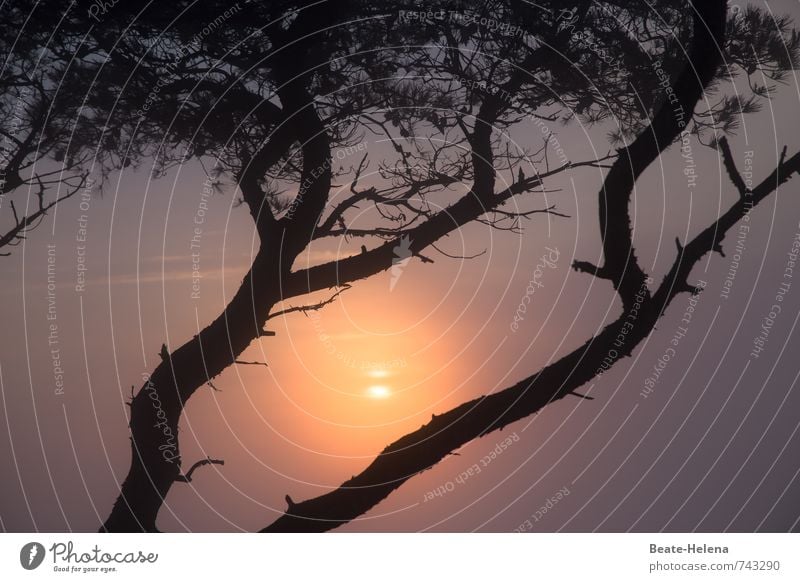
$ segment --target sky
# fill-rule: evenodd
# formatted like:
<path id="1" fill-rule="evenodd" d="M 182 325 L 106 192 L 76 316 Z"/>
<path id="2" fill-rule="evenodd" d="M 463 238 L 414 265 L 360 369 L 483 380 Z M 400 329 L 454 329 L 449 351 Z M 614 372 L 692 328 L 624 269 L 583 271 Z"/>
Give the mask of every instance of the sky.
<path id="1" fill-rule="evenodd" d="M 596 206 L 603 171 L 587 167 L 551 184 L 561 190 L 537 199 L 570 217 L 534 216 L 519 235 L 474 224 L 450 236 L 439 247 L 451 254 L 483 254 L 471 260 L 450 259 L 432 251 L 433 265 L 414 260 L 360 282 L 318 313 L 291 315 L 268 322 L 277 335 L 256 340 L 240 358 L 268 364 L 232 366 L 190 400 L 181 423 L 180 440 L 185 466 L 209 456 L 226 462 L 198 470 L 191 484 L 174 484 L 157 524 L 164 531 L 251 531 L 267 525 L 285 510 L 285 494 L 298 501 L 322 494 L 360 471 L 388 444 L 462 402 L 505 388 L 572 350 L 617 316 L 620 308 L 610 285 L 569 268 L 573 260 L 595 261 L 601 252 Z M 784 296 L 762 352 L 753 357 L 754 341 L 776 302 L 793 242 L 800 231 L 800 195 L 795 177 L 752 212 L 745 237 L 735 228 L 724 241 L 725 257 L 710 255 L 692 273 L 707 289 L 696 301 L 680 294 L 643 346 L 583 390 L 595 399 L 566 398 L 529 417 L 473 442 L 411 480 L 382 503 L 339 531 L 800 531 L 799 360 L 800 283 L 794 282 Z M 0 458 L 3 468 L 0 527 L 4 531 L 94 531 L 107 516 L 130 463 L 127 401 L 158 362 L 162 343 L 175 348 L 218 315 L 250 266 L 256 242 L 252 221 L 229 188 L 207 197 L 200 165 L 190 163 L 155 181 L 142 169 L 114 175 L 108 184 L 58 206 L 11 256 L 0 258 L 3 333 L 0 339 Z M 659 281 L 676 253 L 674 238 L 697 232 L 737 198 L 715 151 L 693 143 L 698 186 L 688 189 L 680 148 L 672 147 L 637 183 L 634 195 L 634 234 L 642 265 Z M 784 144 L 791 154 L 800 147 L 800 82 L 791 77 L 762 112 L 748 116 L 730 141 L 739 169 L 751 169 L 755 183 L 772 171 Z M 573 125 L 556 129 L 570 160 L 586 159 L 609 148 L 603 130 Z M 315 263 L 358 251 L 359 242 L 345 248 L 321 245 L 299 260 Z M 800 15 L 797 2 L 768 2 L 773 12 Z M 537 129 L 528 124 L 515 129 L 514 139 L 528 144 Z M 387 150 L 385 144 L 368 138 L 363 149 L 377 159 Z M 524 314 L 519 307 L 532 279 L 540 281 Z M 739 240 L 740 261 L 728 291 L 724 290 Z M 661 368 L 652 390 L 645 390 L 656 366 Z"/>

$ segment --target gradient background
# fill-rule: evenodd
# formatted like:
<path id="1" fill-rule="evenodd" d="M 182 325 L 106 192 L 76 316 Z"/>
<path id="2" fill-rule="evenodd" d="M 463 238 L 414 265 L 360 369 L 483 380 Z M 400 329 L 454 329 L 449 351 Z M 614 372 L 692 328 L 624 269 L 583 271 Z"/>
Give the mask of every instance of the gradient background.
<path id="1" fill-rule="evenodd" d="M 269 322 L 278 335 L 255 342 L 241 358 L 268 362 L 269 366 L 233 366 L 189 402 L 179 432 L 185 468 L 208 455 L 226 463 L 198 470 L 191 484 L 174 484 L 157 524 L 164 531 L 250 531 L 267 525 L 285 509 L 284 494 L 299 500 L 319 495 L 363 469 L 385 445 L 459 403 L 507 386 L 577 347 L 619 312 L 611 286 L 568 268 L 573 259 L 596 261 L 601 251 L 596 208 L 602 170 L 583 168 L 547 185 L 563 189 L 546 198 L 571 218 L 536 216 L 520 236 L 473 224 L 439 245 L 450 253 L 487 253 L 470 261 L 448 259 L 432 251 L 433 265 L 413 261 L 402 269 L 392 290 L 388 272 L 358 283 L 314 318 L 296 314 Z M 429 471 L 415 477 L 376 508 L 339 531 L 512 531 L 530 519 L 533 531 L 799 531 L 800 510 L 800 389 L 799 280 L 792 285 L 760 358 L 750 359 L 752 343 L 775 297 L 800 220 L 797 177 L 754 210 L 729 300 L 720 297 L 738 235 L 734 228 L 724 242 L 727 257 L 708 256 L 694 276 L 708 282 L 688 330 L 649 398 L 640 395 L 645 379 L 667 348 L 690 299 L 680 295 L 646 343 L 587 388 L 594 401 L 570 398 L 466 446 Z M 235 207 L 232 187 L 210 198 L 202 226 L 200 299 L 193 299 L 191 241 L 205 177 L 198 165 L 191 163 L 155 182 L 145 169 L 117 175 L 82 208 L 79 195 L 61 206 L 9 257 L 1 258 L 0 429 L 0 528 L 5 531 L 95 531 L 108 514 L 130 463 L 126 401 L 156 364 L 162 342 L 175 348 L 218 315 L 251 263 L 255 232 L 245 207 Z M 635 235 L 640 261 L 658 281 L 676 254 L 674 239 L 697 233 L 737 197 L 715 152 L 692 142 L 699 175 L 695 191 L 688 190 L 679 149 L 673 146 L 637 183 L 634 199 Z M 792 77 L 762 112 L 747 117 L 731 143 L 740 171 L 750 150 L 754 184 L 774 169 L 782 146 L 800 149 L 800 82 Z M 607 152 L 605 129 L 576 126 L 553 128 L 571 161 Z M 557 267 L 546 269 L 518 332 L 509 327 L 544 247 L 559 249 Z M 86 290 L 76 293 L 78 218 L 88 216 Z M 520 439 L 462 484 L 455 480 L 511 434 Z M 314 263 L 358 251 L 358 241 L 348 248 L 319 244 L 302 259 Z M 55 321 L 48 320 L 48 244 L 55 258 Z M 63 394 L 56 394 L 51 348 L 59 348 L 65 383 Z M 523 146 L 539 139 L 535 126 L 518 125 L 511 136 Z M 531 516 L 564 486 L 570 492 L 536 522 Z M 800 19 L 797 1 L 758 3 Z M 385 143 L 365 142 L 371 159 L 387 155 Z M 375 384 L 389 388 L 389 398 L 371 398 L 368 391 Z M 453 490 L 426 502 L 426 493 L 450 483 Z M 48 345 L 49 323 L 57 324 L 58 345 Z M 363 151 L 345 161 L 356 164 Z"/>

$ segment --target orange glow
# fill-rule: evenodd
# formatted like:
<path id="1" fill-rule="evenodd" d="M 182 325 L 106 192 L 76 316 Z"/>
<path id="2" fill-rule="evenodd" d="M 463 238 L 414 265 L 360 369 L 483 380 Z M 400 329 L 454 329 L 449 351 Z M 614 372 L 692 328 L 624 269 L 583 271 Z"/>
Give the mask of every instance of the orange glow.
<path id="1" fill-rule="evenodd" d="M 318 312 L 281 321 L 286 327 L 277 328 L 286 341 L 253 345 L 241 359 L 275 362 L 270 368 L 243 365 L 228 372 L 243 386 L 245 418 L 230 419 L 232 397 L 225 400 L 227 419 L 257 456 L 280 474 L 304 475 L 313 483 L 329 483 L 332 473 L 338 480 L 341 471 L 359 471 L 386 445 L 429 421 L 433 413 L 438 413 L 473 397 L 475 393 L 465 390 L 453 360 L 462 346 L 454 331 L 447 335 L 450 322 L 428 314 L 431 305 L 415 300 L 412 288 L 407 298 L 399 286 L 388 296 L 388 276 L 364 282 Z M 276 446 L 291 447 L 296 454 L 279 458 L 273 453 Z"/>

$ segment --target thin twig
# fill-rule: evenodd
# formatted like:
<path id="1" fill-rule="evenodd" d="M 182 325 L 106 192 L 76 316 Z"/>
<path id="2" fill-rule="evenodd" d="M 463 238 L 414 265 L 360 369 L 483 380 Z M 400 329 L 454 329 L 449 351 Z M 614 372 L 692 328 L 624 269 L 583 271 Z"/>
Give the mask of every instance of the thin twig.
<path id="1" fill-rule="evenodd" d="M 190 483 L 192 480 L 192 476 L 195 471 L 199 468 L 206 465 L 213 464 L 220 465 L 224 465 L 224 460 L 208 458 L 195 462 L 186 473 L 178 476 L 175 480 L 178 482 Z"/>
<path id="2" fill-rule="evenodd" d="M 337 292 L 327 299 L 316 304 L 290 307 L 286 309 L 278 311 L 268 316 L 268 320 L 273 318 L 297 312 L 302 312 L 304 313 L 310 311 L 318 310 L 331 303 L 342 293 L 351 287 L 350 285 L 343 285 Z"/>

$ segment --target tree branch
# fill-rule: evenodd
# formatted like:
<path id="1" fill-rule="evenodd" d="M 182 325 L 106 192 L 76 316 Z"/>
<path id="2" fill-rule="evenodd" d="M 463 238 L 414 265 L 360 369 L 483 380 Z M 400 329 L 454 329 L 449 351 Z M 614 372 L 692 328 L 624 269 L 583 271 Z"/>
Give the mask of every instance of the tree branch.
<path id="1" fill-rule="evenodd" d="M 626 308 L 632 305 L 646 275 L 639 265 L 633 247 L 633 233 L 629 211 L 630 199 L 635 182 L 644 171 L 683 131 L 705 89 L 713 79 L 722 58 L 721 49 L 724 43 L 726 4 L 725 0 L 690 1 L 693 12 L 693 37 L 687 64 L 671 89 L 674 98 L 664 99 L 663 104 L 648 127 L 629 145 L 619 150 L 619 157 L 608 173 L 599 194 L 599 216 L 605 263 L 602 270 L 613 283 Z"/>
<path id="2" fill-rule="evenodd" d="M 209 457 L 193 464 L 188 471 L 184 474 L 178 476 L 175 480 L 178 482 L 190 483 L 192 480 L 192 476 L 195 471 L 199 468 L 206 465 L 213 464 L 220 465 L 224 465 L 224 460 L 213 459 Z"/>
<path id="3" fill-rule="evenodd" d="M 747 190 L 745 183 L 737 169 L 729 146 L 727 138 L 724 135 L 718 142 L 719 148 L 722 154 L 723 162 L 729 177 L 739 193 L 740 197 L 746 196 Z"/>
<path id="4" fill-rule="evenodd" d="M 238 359 L 234 361 L 234 364 L 243 365 L 256 365 L 260 366 L 269 367 L 267 363 L 263 362 L 255 361 L 248 361 L 238 360 Z"/>
<path id="5" fill-rule="evenodd" d="M 327 299 L 319 302 L 315 304 L 289 307 L 289 308 L 278 311 L 269 315 L 268 319 L 272 319 L 278 317 L 299 312 L 305 313 L 309 311 L 314 311 L 322 309 L 325 306 L 332 303 L 339 295 L 352 287 L 349 285 L 343 285 L 341 289 L 337 291 Z"/>
<path id="6" fill-rule="evenodd" d="M 19 242 L 25 238 L 25 234 L 37 225 L 40 220 L 46 215 L 49 210 L 58 204 L 72 197 L 83 188 L 87 178 L 87 174 L 83 174 L 79 185 L 72 187 L 66 194 L 47 203 L 44 202 L 44 186 L 40 183 L 40 189 L 37 195 L 38 203 L 37 209 L 32 213 L 21 218 L 17 214 L 13 201 L 10 204 L 15 221 L 15 225 L 6 232 L 0 235 L 0 249 L 9 246 L 16 246 Z M 0 253 L 0 256 L 8 256 L 10 253 Z"/>

